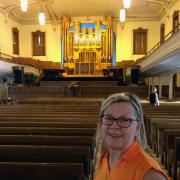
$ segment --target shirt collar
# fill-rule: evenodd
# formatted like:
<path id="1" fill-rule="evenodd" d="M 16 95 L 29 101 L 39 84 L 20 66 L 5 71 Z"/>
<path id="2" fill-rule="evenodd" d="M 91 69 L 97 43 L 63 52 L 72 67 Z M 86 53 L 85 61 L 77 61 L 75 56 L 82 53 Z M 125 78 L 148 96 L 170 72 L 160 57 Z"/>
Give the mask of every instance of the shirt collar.
<path id="1" fill-rule="evenodd" d="M 141 150 L 143 148 L 141 148 L 139 143 L 138 141 L 134 141 L 130 147 L 125 151 L 120 159 L 121 160 L 132 161 L 137 155 Z M 105 154 L 105 158 L 109 159 L 110 153 L 109 155 L 109 150 L 107 150 L 107 152 Z"/>

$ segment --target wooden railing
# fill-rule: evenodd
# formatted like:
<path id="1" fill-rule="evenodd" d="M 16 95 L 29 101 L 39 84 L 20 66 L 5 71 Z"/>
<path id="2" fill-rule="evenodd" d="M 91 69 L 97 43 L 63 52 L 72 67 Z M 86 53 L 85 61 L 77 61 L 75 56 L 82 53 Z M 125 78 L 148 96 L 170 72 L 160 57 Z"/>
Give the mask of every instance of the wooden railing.
<path id="1" fill-rule="evenodd" d="M 35 86 L 12 86 L 8 88 L 8 96 L 11 97 L 15 97 L 17 101 L 21 100 L 25 98 L 45 97 L 69 97 L 73 96 L 70 88 L 61 86 Z M 143 98 L 147 96 L 147 87 L 143 86 L 136 86 L 132 87 L 126 86 L 115 86 L 109 87 L 99 86 L 91 87 L 87 86 L 81 87 L 80 85 L 80 88 L 76 91 L 76 95 L 74 96 L 81 97 L 106 97 L 113 93 L 124 92 L 130 92 L 134 93 Z"/>
<path id="2" fill-rule="evenodd" d="M 178 24 L 174 29 L 164 36 L 163 41 L 161 39 L 156 45 L 155 43 L 154 47 L 149 50 L 146 54 L 146 55 L 139 59 L 138 58 L 136 62 L 139 63 L 143 61 L 152 53 L 163 44 L 171 37 L 178 32 L 179 32 L 180 28 L 180 24 Z"/>
<path id="3" fill-rule="evenodd" d="M 155 45 L 151 50 L 147 52 L 145 56 L 143 58 L 147 57 L 149 55 L 156 49 L 162 45 L 164 43 L 171 37 L 180 30 L 180 24 L 179 24 L 175 27 L 177 28 L 175 28 L 166 35 L 164 37 L 162 42 L 162 40 L 160 41 L 156 44 Z"/>
<path id="4" fill-rule="evenodd" d="M 1 60 L 12 63 L 23 65 L 31 66 L 36 68 L 40 70 L 50 68 L 58 69 L 60 68 L 60 64 L 59 62 L 47 61 L 42 61 L 38 59 L 34 59 L 29 57 L 21 57 L 19 56 L 17 57 L 5 54 L 5 53 L 0 52 L 0 60 Z"/>
<path id="5" fill-rule="evenodd" d="M 34 67 L 38 69 L 42 69 L 43 65 L 42 61 L 26 57 L 16 57 L 9 55 L 8 55 L 4 53 L 0 52 L 0 60 L 2 60 L 8 62 L 17 64 L 30 66 Z"/>

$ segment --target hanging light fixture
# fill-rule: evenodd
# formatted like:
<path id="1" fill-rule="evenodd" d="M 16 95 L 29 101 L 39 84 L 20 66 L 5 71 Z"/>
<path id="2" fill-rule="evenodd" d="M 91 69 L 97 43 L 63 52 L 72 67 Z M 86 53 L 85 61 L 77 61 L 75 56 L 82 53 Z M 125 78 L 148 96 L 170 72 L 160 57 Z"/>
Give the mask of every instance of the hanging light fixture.
<path id="1" fill-rule="evenodd" d="M 123 7 L 127 9 L 130 8 L 131 4 L 131 0 L 123 0 Z"/>
<path id="2" fill-rule="evenodd" d="M 41 25 L 45 25 L 45 13 L 42 11 L 40 11 L 39 14 L 39 24 Z"/>
<path id="3" fill-rule="evenodd" d="M 125 9 L 120 9 L 120 13 L 119 18 L 120 18 L 120 22 L 125 22 L 126 17 L 126 13 Z"/>
<path id="4" fill-rule="evenodd" d="M 26 12 L 28 7 L 28 3 L 27 0 L 21 0 L 20 3 L 21 10 L 24 12 Z"/>

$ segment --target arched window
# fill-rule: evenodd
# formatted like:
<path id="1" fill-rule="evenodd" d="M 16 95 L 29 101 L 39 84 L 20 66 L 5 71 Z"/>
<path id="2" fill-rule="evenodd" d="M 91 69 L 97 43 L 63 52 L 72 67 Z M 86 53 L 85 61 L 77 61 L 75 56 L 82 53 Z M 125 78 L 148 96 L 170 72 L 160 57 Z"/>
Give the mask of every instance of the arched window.
<path id="1" fill-rule="evenodd" d="M 19 55 L 19 32 L 17 28 L 12 28 L 12 36 L 13 50 L 13 54 Z"/>
<path id="2" fill-rule="evenodd" d="M 165 32 L 165 24 L 161 24 L 160 29 L 160 43 L 163 43 L 165 39 L 164 40 Z"/>
<path id="3" fill-rule="evenodd" d="M 45 54 L 45 32 L 35 31 L 37 32 L 32 32 L 32 36 L 33 52 L 33 56 L 45 56 L 46 52 Z"/>
<path id="4" fill-rule="evenodd" d="M 140 28 L 136 30 L 133 30 L 133 54 L 146 54 L 147 52 L 147 29 L 144 29 Z"/>
<path id="5" fill-rule="evenodd" d="M 178 31 L 179 19 L 179 11 L 174 11 L 173 18 L 173 33 L 177 32 Z"/>

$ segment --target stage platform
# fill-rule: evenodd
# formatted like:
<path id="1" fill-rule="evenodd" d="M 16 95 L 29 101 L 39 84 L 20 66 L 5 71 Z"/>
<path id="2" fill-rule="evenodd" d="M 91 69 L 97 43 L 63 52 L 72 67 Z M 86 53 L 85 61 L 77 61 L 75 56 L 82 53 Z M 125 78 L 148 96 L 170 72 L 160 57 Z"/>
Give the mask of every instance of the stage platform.
<path id="1" fill-rule="evenodd" d="M 65 70 L 63 69 L 44 69 L 40 77 L 43 77 L 39 80 L 44 81 L 114 81 L 123 80 L 123 82 L 125 78 L 122 69 L 112 69 L 112 73 L 110 69 L 106 71 L 108 71 L 108 73 L 98 74 L 80 74 L 64 75 Z"/>

